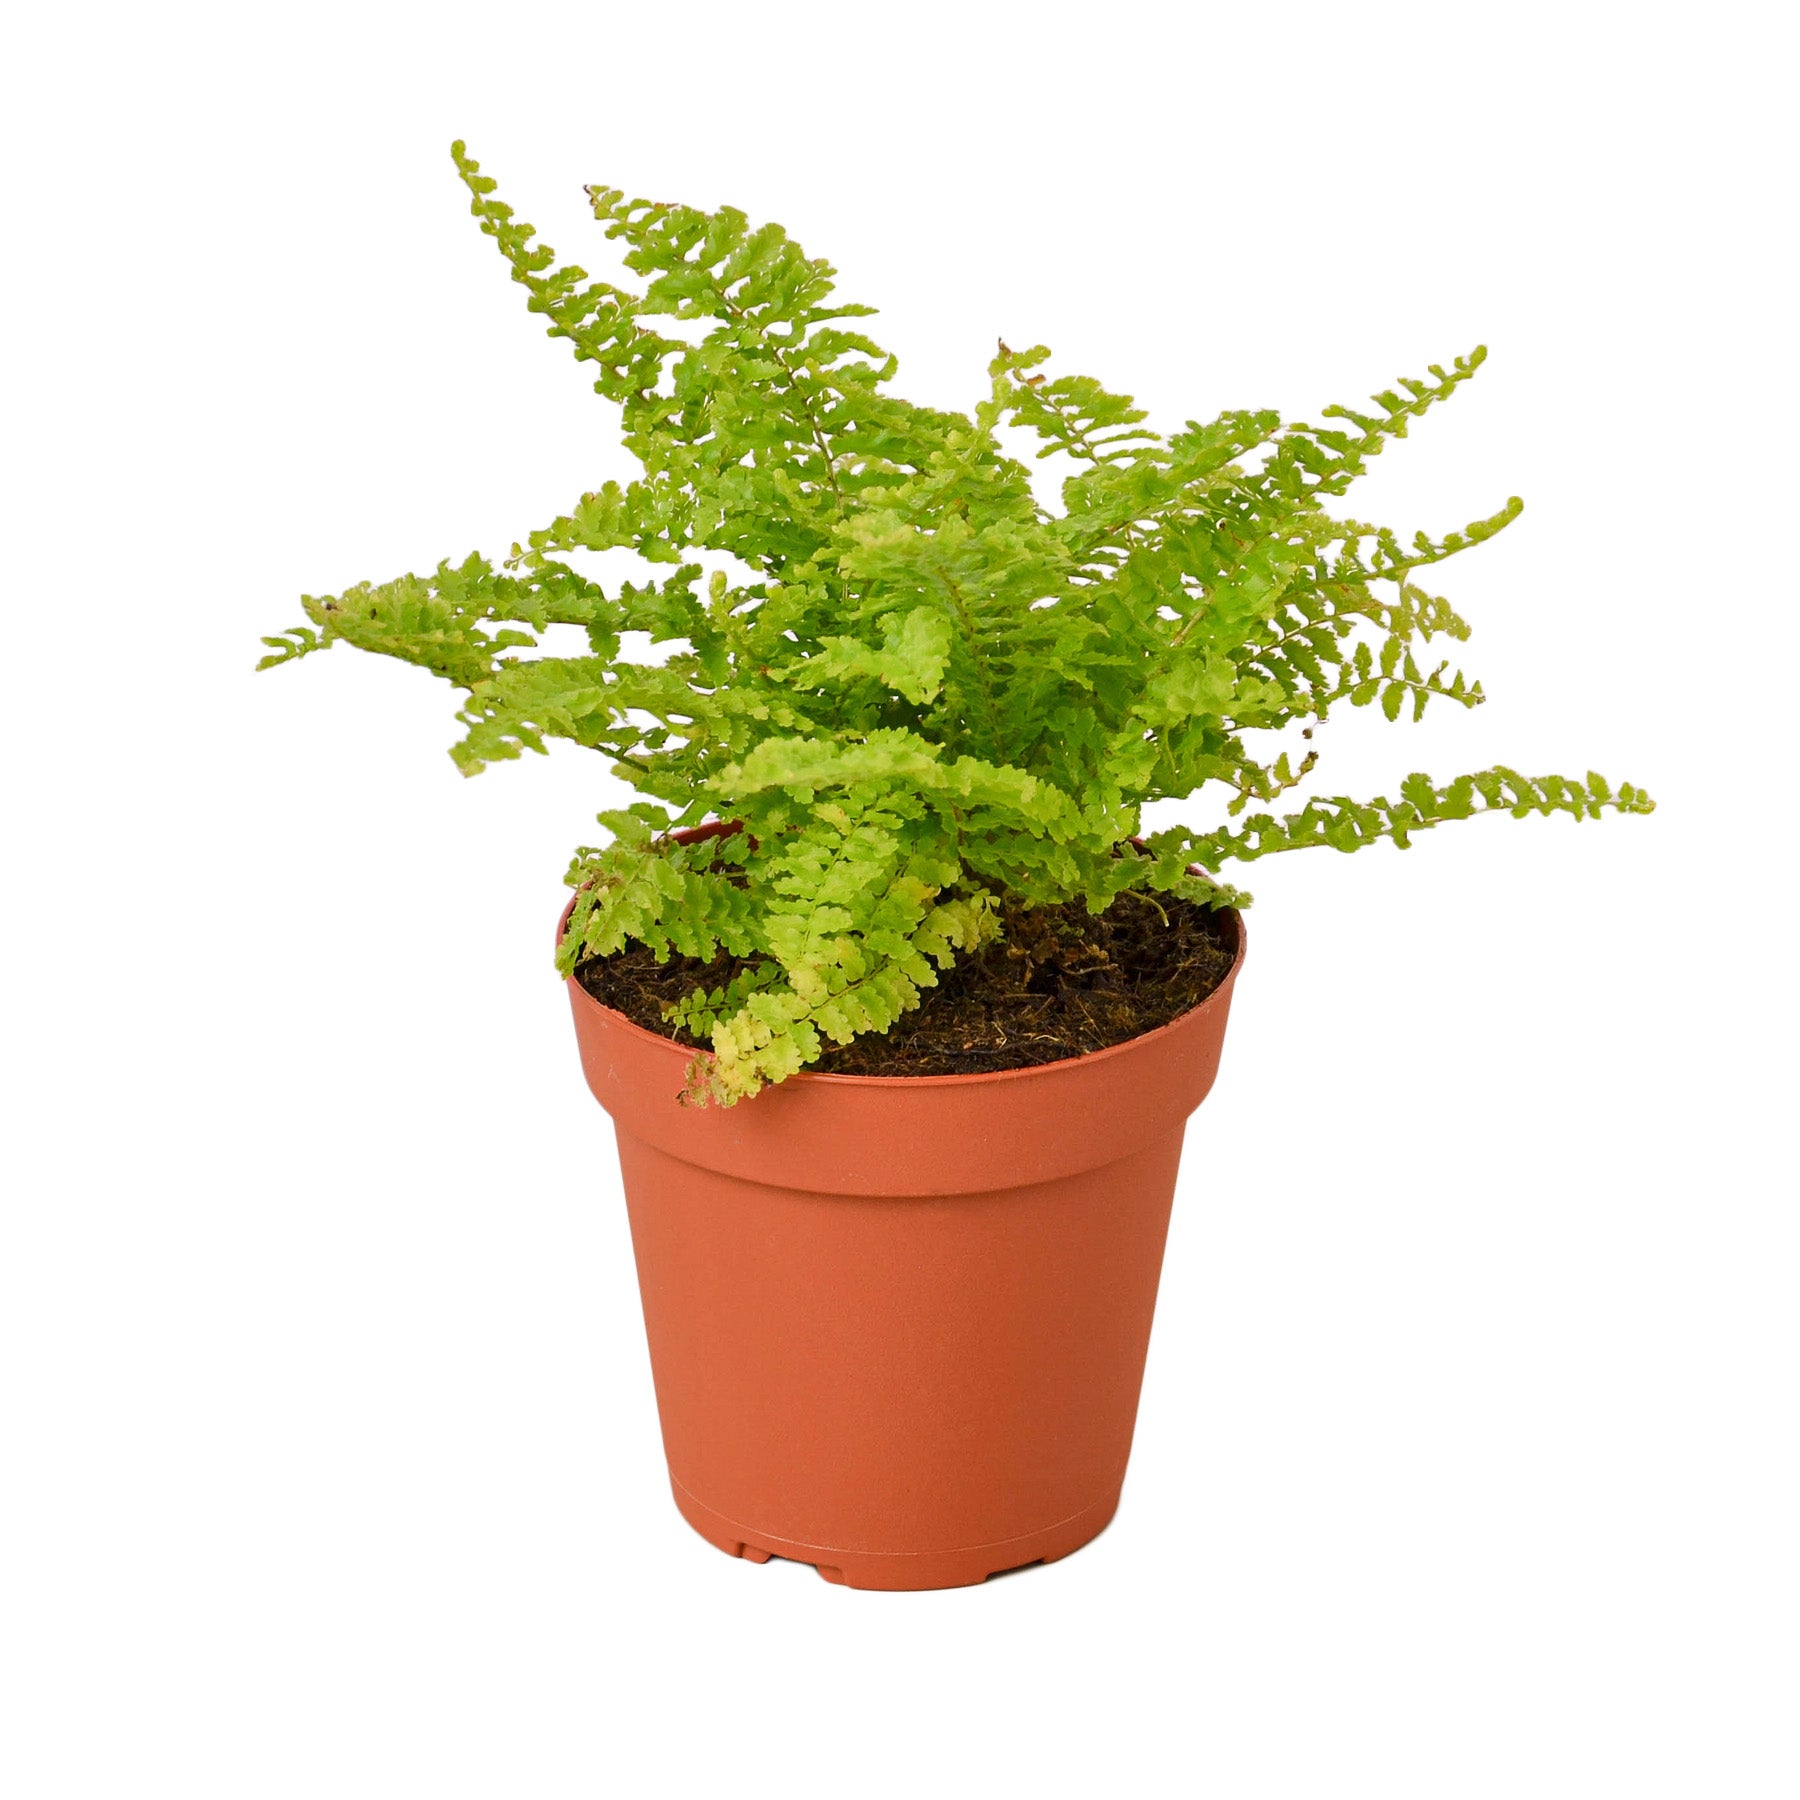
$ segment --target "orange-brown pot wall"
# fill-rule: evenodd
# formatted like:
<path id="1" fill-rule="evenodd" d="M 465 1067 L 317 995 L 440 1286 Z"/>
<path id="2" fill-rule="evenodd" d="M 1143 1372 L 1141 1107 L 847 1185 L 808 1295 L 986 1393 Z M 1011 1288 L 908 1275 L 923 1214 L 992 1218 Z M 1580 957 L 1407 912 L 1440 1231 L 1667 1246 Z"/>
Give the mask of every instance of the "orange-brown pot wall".
<path id="1" fill-rule="evenodd" d="M 1078 1548 L 1111 1519 L 1128 1459 L 1185 1121 L 1213 1083 L 1243 944 L 1242 920 L 1228 914 L 1238 953 L 1228 979 L 1204 1004 L 1162 1029 L 1101 1053 L 1035 1068 L 984 1075 L 893 1079 L 802 1074 L 730 1109 L 682 1107 L 677 1100 L 690 1051 L 636 1026 L 568 982 L 586 1079 L 615 1122 L 665 1446 L 677 1505 L 704 1537 L 736 1555 L 801 1559 L 851 1586 L 894 1589 L 960 1585 Z"/>

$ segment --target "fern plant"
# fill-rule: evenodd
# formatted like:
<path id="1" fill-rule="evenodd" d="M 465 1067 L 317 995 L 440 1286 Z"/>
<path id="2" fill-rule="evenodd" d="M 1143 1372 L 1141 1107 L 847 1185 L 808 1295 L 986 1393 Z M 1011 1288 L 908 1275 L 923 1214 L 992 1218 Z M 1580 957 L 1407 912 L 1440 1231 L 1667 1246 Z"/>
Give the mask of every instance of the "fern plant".
<path id="1" fill-rule="evenodd" d="M 1469 635 L 1456 610 L 1420 585 L 1427 571 L 1506 527 L 1520 501 L 1440 539 L 1397 534 L 1327 510 L 1386 444 L 1476 373 L 1482 349 L 1311 425 L 1240 410 L 1160 436 L 1133 402 L 1084 376 L 1045 374 L 1046 348 L 997 349 L 988 393 L 967 415 L 910 404 L 888 390 L 896 360 L 848 322 L 874 309 L 834 300 L 833 271 L 770 224 L 588 188 L 593 211 L 641 284 L 626 288 L 558 263 L 458 143 L 452 153 L 477 217 L 550 330 L 592 368 L 644 473 L 585 495 L 494 564 L 483 556 L 301 602 L 309 622 L 267 642 L 266 668 L 343 643 L 422 665 L 462 690 L 456 762 L 467 775 L 562 737 L 601 753 L 642 798 L 599 819 L 609 841 L 577 850 L 567 878 L 577 892 L 558 966 L 640 942 L 657 954 L 751 961 L 730 986 L 694 992 L 674 1014 L 714 1047 L 690 1071 L 690 1097 L 730 1104 L 803 1068 L 830 1043 L 887 1029 L 955 959 L 998 934 L 1001 896 L 1031 907 L 1080 899 L 1097 912 L 1128 888 L 1241 907 L 1249 898 L 1220 879 L 1227 865 L 1312 845 L 1352 851 L 1486 813 L 1651 811 L 1639 787 L 1496 768 L 1442 782 L 1411 774 L 1392 798 L 1317 797 L 1279 815 L 1262 809 L 1311 775 L 1317 751 L 1251 746 L 1311 732 L 1342 704 L 1419 719 L 1433 702 L 1472 708 L 1483 690 L 1426 647 Z M 1074 463 L 1056 511 L 1040 504 L 999 429 L 1019 426 Z M 1215 823 L 1139 834 L 1143 805 L 1207 790 L 1225 802 Z M 605 588 L 576 565 L 576 551 L 635 550 L 645 578 Z M 533 654 L 550 626 L 581 627 L 586 655 Z M 669 833 L 713 816 L 742 823 L 737 834 L 681 845 Z M 624 659 L 628 631 L 667 648 L 653 663 Z M 725 552 L 734 573 L 695 559 Z"/>

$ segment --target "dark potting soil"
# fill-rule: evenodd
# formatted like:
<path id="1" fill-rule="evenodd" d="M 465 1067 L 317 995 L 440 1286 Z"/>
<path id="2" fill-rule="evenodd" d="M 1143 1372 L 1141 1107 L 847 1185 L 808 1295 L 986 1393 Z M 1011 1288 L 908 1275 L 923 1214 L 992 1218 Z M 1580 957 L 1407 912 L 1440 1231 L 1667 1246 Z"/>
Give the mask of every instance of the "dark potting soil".
<path id="1" fill-rule="evenodd" d="M 1127 891 L 1103 915 L 1090 915 L 1081 901 L 1043 909 L 1003 906 L 1004 936 L 953 966 L 889 1032 L 830 1047 L 814 1068 L 823 1073 L 875 1076 L 929 1076 L 1028 1067 L 1102 1050 L 1167 1024 L 1211 995 L 1231 967 L 1232 949 L 1222 922 L 1209 910 L 1170 896 L 1148 897 Z M 620 953 L 578 964 L 575 977 L 593 997 L 649 1030 L 692 1046 L 694 1037 L 667 1024 L 661 1010 L 701 986 L 716 989 L 748 965 L 730 957 L 707 963 L 675 955 L 659 965 L 648 948 L 635 944 Z"/>

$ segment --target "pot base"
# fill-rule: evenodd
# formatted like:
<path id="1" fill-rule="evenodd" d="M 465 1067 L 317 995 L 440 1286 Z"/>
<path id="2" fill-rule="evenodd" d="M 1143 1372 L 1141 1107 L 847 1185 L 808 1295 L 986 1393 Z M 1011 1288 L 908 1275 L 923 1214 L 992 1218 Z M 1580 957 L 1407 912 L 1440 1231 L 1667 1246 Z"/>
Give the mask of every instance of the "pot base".
<path id="1" fill-rule="evenodd" d="M 703 1538 L 725 1553 L 761 1564 L 772 1557 L 812 1564 L 824 1580 L 854 1588 L 891 1591 L 929 1590 L 981 1584 L 991 1576 L 1034 1564 L 1058 1561 L 1096 1537 L 1112 1519 L 1120 1497 L 1120 1487 L 1074 1516 L 1024 1536 L 955 1550 L 907 1553 L 867 1552 L 798 1543 L 746 1527 L 705 1506 L 671 1477 L 672 1494 L 683 1517 Z"/>

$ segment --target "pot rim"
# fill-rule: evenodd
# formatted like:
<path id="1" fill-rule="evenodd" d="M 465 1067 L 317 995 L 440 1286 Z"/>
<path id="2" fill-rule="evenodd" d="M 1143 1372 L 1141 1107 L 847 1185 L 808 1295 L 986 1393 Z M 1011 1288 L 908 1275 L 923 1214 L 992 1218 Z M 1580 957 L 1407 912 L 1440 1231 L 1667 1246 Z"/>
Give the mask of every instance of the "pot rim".
<path id="1" fill-rule="evenodd" d="M 1013 1082 L 1099 1062 L 1134 1052 L 1189 1026 L 1217 1006 L 1227 1003 L 1246 956 L 1247 934 L 1240 910 L 1220 907 L 1217 911 L 1226 919 L 1236 940 L 1231 964 L 1211 993 L 1202 1001 L 1158 1027 L 1102 1049 L 1024 1067 L 942 1075 L 854 1075 L 802 1069 L 776 1085 L 783 1088 L 793 1084 L 899 1089 L 942 1088 Z M 597 1000 L 572 974 L 564 979 L 577 1005 L 584 1004 L 607 1016 L 614 1027 L 686 1060 L 702 1051 L 639 1025 L 619 1011 Z M 560 916 L 555 940 L 559 946 L 577 898 L 572 894 Z M 710 836 L 723 834 L 703 826 L 689 829 Z"/>

